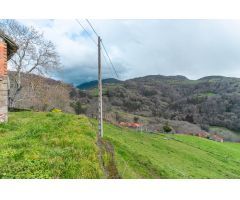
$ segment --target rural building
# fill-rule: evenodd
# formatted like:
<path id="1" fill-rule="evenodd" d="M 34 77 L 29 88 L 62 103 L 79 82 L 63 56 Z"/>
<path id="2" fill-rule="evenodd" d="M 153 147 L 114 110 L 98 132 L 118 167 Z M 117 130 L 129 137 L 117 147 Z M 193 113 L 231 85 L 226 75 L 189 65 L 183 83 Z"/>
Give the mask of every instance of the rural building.
<path id="1" fill-rule="evenodd" d="M 5 122 L 8 120 L 8 81 L 7 66 L 7 62 L 11 57 L 16 52 L 18 48 L 16 44 L 7 36 L 0 30 L 0 123 Z"/>
<path id="2" fill-rule="evenodd" d="M 208 138 L 209 134 L 206 132 L 200 132 L 196 134 L 196 136 L 204 138 Z"/>
<path id="3" fill-rule="evenodd" d="M 215 134 L 213 135 L 208 139 L 213 140 L 219 142 L 224 142 L 224 138 Z"/>
<path id="4" fill-rule="evenodd" d="M 139 128 L 143 126 L 142 124 L 138 123 L 122 122 L 120 122 L 119 125 L 122 126 L 132 128 Z"/>

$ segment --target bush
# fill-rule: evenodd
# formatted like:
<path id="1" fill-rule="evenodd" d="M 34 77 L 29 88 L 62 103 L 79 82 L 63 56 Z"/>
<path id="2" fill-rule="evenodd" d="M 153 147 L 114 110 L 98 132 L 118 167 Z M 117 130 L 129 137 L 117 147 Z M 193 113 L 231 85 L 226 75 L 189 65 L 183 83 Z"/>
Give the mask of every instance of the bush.
<path id="1" fill-rule="evenodd" d="M 201 124 L 200 126 L 202 130 L 209 131 L 209 125 L 205 124 Z"/>
<path id="2" fill-rule="evenodd" d="M 168 133 L 172 131 L 172 128 L 168 125 L 168 121 L 163 127 L 164 132 Z"/>
<path id="3" fill-rule="evenodd" d="M 135 116 L 133 120 L 134 120 L 134 123 L 138 123 L 139 121 L 139 117 L 137 117 Z"/>
<path id="4" fill-rule="evenodd" d="M 121 118 L 119 113 L 117 112 L 115 112 L 115 116 L 116 122 L 118 122 L 119 123 Z"/>
<path id="5" fill-rule="evenodd" d="M 61 113 L 62 111 L 62 110 L 55 108 L 50 111 L 53 113 Z"/>
<path id="6" fill-rule="evenodd" d="M 78 115 L 81 114 L 85 114 L 86 113 L 86 109 L 88 108 L 82 106 L 81 102 L 79 101 L 75 102 L 73 102 L 69 105 L 76 111 L 74 112 Z"/>

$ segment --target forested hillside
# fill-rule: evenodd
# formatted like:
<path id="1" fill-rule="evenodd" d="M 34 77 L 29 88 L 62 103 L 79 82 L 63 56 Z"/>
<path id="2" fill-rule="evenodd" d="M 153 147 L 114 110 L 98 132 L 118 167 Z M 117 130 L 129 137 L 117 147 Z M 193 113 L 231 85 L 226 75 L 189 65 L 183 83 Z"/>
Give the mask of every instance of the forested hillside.
<path id="1" fill-rule="evenodd" d="M 240 125 L 239 121 L 240 115 L 240 79 L 223 77 L 206 77 L 195 81 L 179 76 L 174 77 L 154 76 L 146 76 L 148 77 L 139 78 L 126 81 L 124 84 L 113 89 L 109 87 L 106 94 L 112 105 L 119 107 L 123 110 L 140 115 L 147 116 L 162 117 L 175 120 L 182 120 L 197 124 L 208 125 L 223 126 L 233 130 L 240 130 Z"/>
<path id="2" fill-rule="evenodd" d="M 175 130 L 182 133 L 186 130 L 188 132 L 199 132 L 198 127 L 206 131 L 213 131 L 212 126 L 225 127 L 226 135 L 231 135 L 231 129 L 235 136 L 226 138 L 230 140 L 239 141 L 239 137 L 238 133 L 240 129 L 240 125 L 239 121 L 240 117 L 240 79 L 227 77 L 215 76 L 205 77 L 198 80 L 190 80 L 182 76 L 169 76 L 153 75 L 129 80 L 116 84 L 105 84 L 103 92 L 104 96 L 105 112 L 110 113 L 110 117 L 105 116 L 111 119 L 117 118 L 122 121 L 127 120 L 133 120 L 134 116 L 139 116 L 139 119 L 144 123 L 152 130 L 161 130 L 162 126 L 160 124 L 166 123 L 166 119 Z M 95 104 L 97 95 L 96 88 L 87 91 L 88 100 L 91 105 L 87 112 L 94 113 Z M 128 118 L 130 113 L 132 117 Z"/>
<path id="3" fill-rule="evenodd" d="M 127 121 L 133 121 L 135 119 L 144 124 L 147 129 L 151 131 L 162 131 L 164 124 L 169 123 L 174 132 L 179 133 L 196 133 L 201 131 L 216 132 L 216 127 L 219 127 L 223 136 L 228 140 L 233 141 L 240 141 L 239 133 L 240 127 L 239 118 L 240 120 L 240 79 L 227 77 L 215 76 L 205 77 L 198 80 L 190 80 L 182 76 L 170 76 L 152 75 L 133 79 L 120 82 L 116 81 L 105 82 L 103 87 L 104 117 L 106 120 L 114 122 Z M 83 113 L 95 118 L 97 110 L 97 97 L 98 93 L 96 85 L 92 84 L 89 90 L 80 90 L 70 85 L 55 80 L 41 78 L 33 75 L 39 82 L 41 79 L 41 84 L 35 84 L 31 83 L 29 77 L 23 80 L 24 87 L 17 99 L 16 103 L 16 107 L 29 108 L 36 110 L 48 111 L 54 108 L 58 108 L 66 112 L 77 113 Z"/>

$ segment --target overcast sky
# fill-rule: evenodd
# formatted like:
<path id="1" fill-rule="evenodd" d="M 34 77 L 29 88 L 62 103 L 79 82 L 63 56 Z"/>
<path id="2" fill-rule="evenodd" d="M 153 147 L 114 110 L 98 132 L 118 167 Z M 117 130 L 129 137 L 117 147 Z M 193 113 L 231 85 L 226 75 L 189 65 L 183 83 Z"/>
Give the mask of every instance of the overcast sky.
<path id="1" fill-rule="evenodd" d="M 204 76 L 217 75 L 240 77 L 240 21 L 222 20 L 90 20 L 101 37 L 106 47 L 120 77 L 123 80 L 135 77 L 157 74 L 166 75 L 183 75 L 191 79 L 197 79 Z M 44 32 L 46 38 L 54 42 L 60 55 L 63 66 L 62 72 L 54 77 L 69 83 L 77 84 L 97 79 L 97 47 L 79 25 L 73 20 L 19 20 L 24 24 L 33 26 Z M 103 63 L 103 78 L 113 77 L 113 72 L 108 64 Z M 98 40 L 84 19 L 80 21 L 92 35 L 93 39 Z"/>

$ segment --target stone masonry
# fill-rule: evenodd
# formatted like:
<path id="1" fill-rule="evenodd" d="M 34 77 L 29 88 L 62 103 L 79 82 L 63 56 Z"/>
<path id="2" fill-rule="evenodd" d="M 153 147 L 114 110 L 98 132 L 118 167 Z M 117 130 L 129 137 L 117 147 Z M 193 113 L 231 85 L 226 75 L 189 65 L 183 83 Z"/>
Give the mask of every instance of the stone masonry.
<path id="1" fill-rule="evenodd" d="M 8 118 L 8 85 L 7 66 L 7 45 L 4 40 L 0 37 L 0 123 L 5 122 L 7 122 Z"/>

